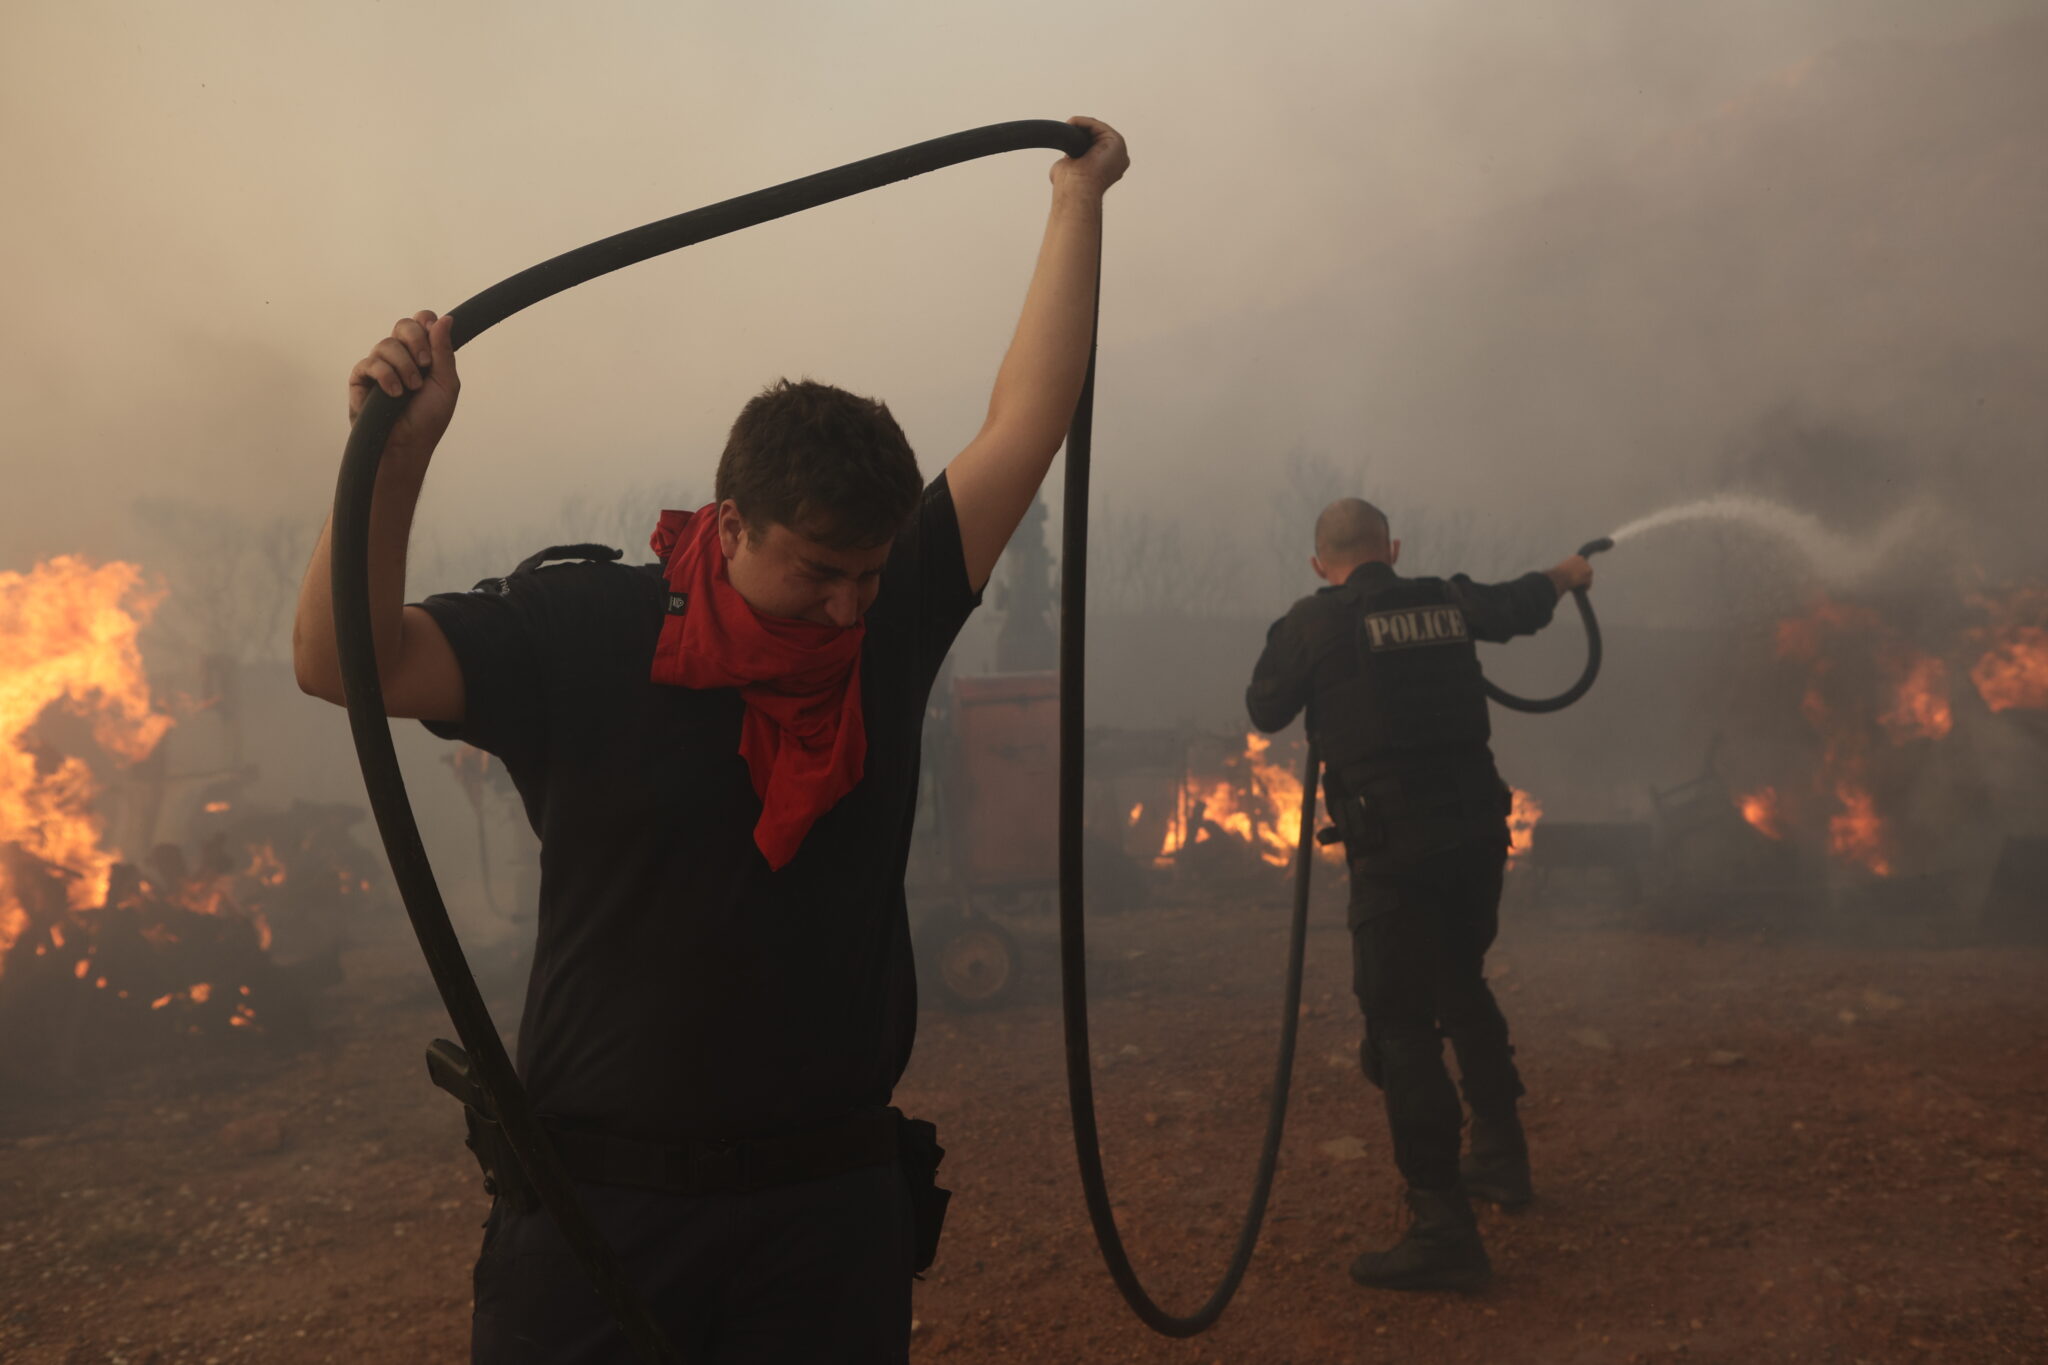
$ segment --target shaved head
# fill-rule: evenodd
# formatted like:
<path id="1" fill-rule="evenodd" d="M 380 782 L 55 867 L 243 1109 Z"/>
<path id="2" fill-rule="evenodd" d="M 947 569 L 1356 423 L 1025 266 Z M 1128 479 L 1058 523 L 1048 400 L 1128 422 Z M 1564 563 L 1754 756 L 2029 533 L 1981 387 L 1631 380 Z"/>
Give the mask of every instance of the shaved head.
<path id="1" fill-rule="evenodd" d="M 1331 503 L 1318 517 L 1315 529 L 1315 555 L 1326 564 L 1352 565 L 1389 557 L 1391 550 L 1388 521 L 1384 513 L 1373 504 L 1357 498 L 1344 498 Z"/>

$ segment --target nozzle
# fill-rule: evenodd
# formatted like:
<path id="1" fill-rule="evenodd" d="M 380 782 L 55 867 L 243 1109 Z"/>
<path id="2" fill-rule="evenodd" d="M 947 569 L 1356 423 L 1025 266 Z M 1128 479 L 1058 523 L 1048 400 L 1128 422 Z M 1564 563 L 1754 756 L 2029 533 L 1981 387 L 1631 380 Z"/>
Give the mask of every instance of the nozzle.
<path id="1" fill-rule="evenodd" d="M 1587 557 L 1610 550 L 1614 547 L 1615 541 L 1611 536 L 1602 536 L 1586 543 L 1577 552 L 1580 557 Z"/>

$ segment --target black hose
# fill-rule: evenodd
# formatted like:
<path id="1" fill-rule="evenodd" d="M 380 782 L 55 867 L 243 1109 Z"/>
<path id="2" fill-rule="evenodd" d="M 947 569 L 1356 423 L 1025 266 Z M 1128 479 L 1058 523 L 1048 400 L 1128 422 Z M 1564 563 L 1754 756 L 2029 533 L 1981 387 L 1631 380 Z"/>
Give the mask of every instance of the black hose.
<path id="1" fill-rule="evenodd" d="M 392 871 L 439 992 L 518 1162 L 634 1349 L 646 1360 L 668 1362 L 680 1360 L 584 1208 L 534 1113 L 469 969 L 432 873 L 395 755 L 377 665 L 369 595 L 369 521 L 378 467 L 393 424 L 411 395 L 394 398 L 373 387 L 347 441 L 333 511 L 331 574 L 338 650 L 348 712 L 366 789 Z M 523 308 L 583 282 L 651 257 L 926 172 L 987 156 L 1036 146 L 1079 156 L 1093 140 L 1086 130 L 1060 122 L 1030 120 L 995 125 L 935 139 L 649 224 L 560 255 L 482 291 L 454 309 L 453 344 L 458 347 Z"/>
<path id="2" fill-rule="evenodd" d="M 1539 714 L 1556 712 L 1570 706 L 1586 694 L 1598 676 L 1603 658 L 1602 638 L 1588 591 L 1576 588 L 1572 593 L 1586 633 L 1587 647 L 1586 662 L 1578 679 L 1564 691 L 1551 697 L 1538 699 L 1523 698 L 1507 692 L 1488 680 L 1481 679 L 1488 699 L 1512 710 Z M 1612 549 L 1612 538 L 1601 537 L 1581 547 L 1577 554 L 1586 557 Z"/>
<path id="3" fill-rule="evenodd" d="M 1253 1253 L 1273 1181 L 1284 1124 L 1298 1025 L 1317 796 L 1318 760 L 1311 744 L 1304 772 L 1293 914 L 1281 1036 L 1264 1138 L 1249 1203 L 1231 1259 L 1217 1287 L 1194 1313 L 1183 1317 L 1168 1313 L 1145 1291 L 1125 1251 L 1108 1195 L 1095 1116 L 1087 1009 L 1083 877 L 1087 517 L 1095 367 L 1093 351 L 1067 445 L 1062 537 L 1060 651 L 1059 896 L 1062 990 L 1066 1064 L 1076 1152 L 1086 1205 L 1105 1263 L 1125 1300 L 1147 1326 L 1169 1337 L 1191 1337 L 1216 1322 L 1238 1288 Z"/>

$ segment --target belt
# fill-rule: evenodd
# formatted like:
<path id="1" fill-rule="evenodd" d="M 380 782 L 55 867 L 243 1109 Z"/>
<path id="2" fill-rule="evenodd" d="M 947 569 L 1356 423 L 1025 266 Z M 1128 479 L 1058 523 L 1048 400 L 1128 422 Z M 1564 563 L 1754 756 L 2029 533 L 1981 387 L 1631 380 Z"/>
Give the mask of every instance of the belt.
<path id="1" fill-rule="evenodd" d="M 800 1133 L 729 1141 L 697 1141 L 669 1144 L 642 1141 L 591 1130 L 549 1126 L 549 1134 L 570 1175 L 591 1183 L 630 1186 L 689 1196 L 751 1192 L 811 1181 L 897 1160 L 900 1112 L 892 1108 L 864 1111 Z"/>

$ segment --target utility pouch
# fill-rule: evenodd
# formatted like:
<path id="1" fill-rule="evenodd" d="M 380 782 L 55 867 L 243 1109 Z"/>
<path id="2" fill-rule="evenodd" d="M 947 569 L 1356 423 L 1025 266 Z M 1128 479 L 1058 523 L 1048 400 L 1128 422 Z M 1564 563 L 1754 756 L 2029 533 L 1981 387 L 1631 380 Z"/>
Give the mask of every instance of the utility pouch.
<path id="1" fill-rule="evenodd" d="M 1387 820 L 1371 809 L 1359 797 L 1346 797 L 1331 804 L 1330 812 L 1339 836 L 1345 846 L 1348 857 L 1354 861 L 1384 849 L 1388 842 L 1389 832 Z"/>
<path id="2" fill-rule="evenodd" d="M 929 1121 L 910 1119 L 893 1110 L 898 1120 L 898 1159 L 907 1181 L 911 1203 L 914 1238 L 913 1273 L 918 1279 L 934 1263 L 951 1191 L 937 1185 L 936 1176 L 945 1151 L 936 1141 L 936 1126 Z"/>
<path id="3" fill-rule="evenodd" d="M 1334 837 L 1344 843 L 1348 860 L 1355 861 L 1384 846 L 1387 839 L 1387 822 L 1354 794 L 1336 771 L 1326 769 L 1324 784 L 1325 805 L 1333 823 Z M 1318 843 L 1328 843 L 1330 831 L 1326 830 L 1318 834 Z"/>
<path id="4" fill-rule="evenodd" d="M 437 1039 L 427 1048 L 427 1064 L 431 1083 L 463 1102 L 467 1129 L 465 1143 L 477 1160 L 482 1171 L 485 1191 L 519 1213 L 533 1212 L 540 1204 L 497 1120 L 467 1053 L 452 1041 Z"/>

